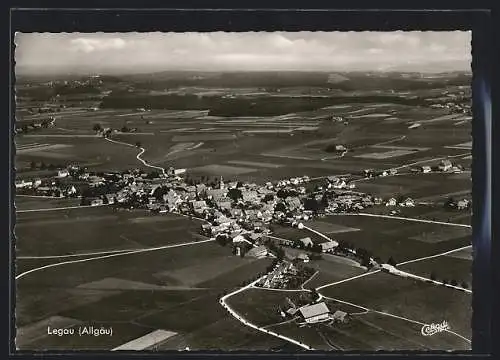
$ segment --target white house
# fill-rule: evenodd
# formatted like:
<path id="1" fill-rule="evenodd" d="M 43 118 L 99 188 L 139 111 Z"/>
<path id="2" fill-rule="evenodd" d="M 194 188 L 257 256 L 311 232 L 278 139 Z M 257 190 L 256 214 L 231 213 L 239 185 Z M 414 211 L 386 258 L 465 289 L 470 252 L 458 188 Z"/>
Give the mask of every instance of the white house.
<path id="1" fill-rule="evenodd" d="M 457 209 L 461 210 L 465 209 L 469 207 L 469 200 L 465 199 L 458 201 L 457 205 Z"/>
<path id="2" fill-rule="evenodd" d="M 386 202 L 386 206 L 396 206 L 397 204 L 397 200 L 395 198 L 391 198 Z"/>
<path id="3" fill-rule="evenodd" d="M 333 313 L 332 318 L 335 322 L 343 323 L 347 323 L 348 321 L 348 315 L 346 312 L 339 310 L 338 310 Z"/>
<path id="4" fill-rule="evenodd" d="M 446 159 L 447 160 L 442 160 L 439 166 L 439 170 L 442 171 L 449 171 L 453 166 L 450 160 Z"/>
<path id="5" fill-rule="evenodd" d="M 17 188 L 21 188 L 30 187 L 34 184 L 33 183 L 32 181 L 19 180 L 21 181 L 16 181 L 15 185 L 16 187 Z"/>
<path id="6" fill-rule="evenodd" d="M 430 166 L 422 166 L 422 172 L 425 173 L 430 173 L 432 170 Z"/>
<path id="7" fill-rule="evenodd" d="M 330 311 L 325 303 L 321 302 L 316 304 L 303 306 L 304 307 L 299 308 L 299 312 L 307 323 L 316 323 L 329 320 L 330 316 L 329 315 Z"/>
<path id="8" fill-rule="evenodd" d="M 310 237 L 306 237 L 299 240 L 302 242 L 302 243 L 304 247 L 312 246 L 313 244 L 313 243 Z"/>
<path id="9" fill-rule="evenodd" d="M 414 200 L 410 198 L 408 198 L 405 200 L 401 203 L 400 202 L 400 206 L 405 207 L 414 207 L 415 205 Z"/>
<path id="10" fill-rule="evenodd" d="M 327 251 L 331 250 L 339 245 L 338 242 L 334 241 L 327 241 L 329 242 L 321 243 L 320 245 L 323 252 L 327 252 Z"/>
<path id="11" fill-rule="evenodd" d="M 69 176 L 69 171 L 65 169 L 61 170 L 58 171 L 58 176 L 59 178 L 63 178 Z"/>

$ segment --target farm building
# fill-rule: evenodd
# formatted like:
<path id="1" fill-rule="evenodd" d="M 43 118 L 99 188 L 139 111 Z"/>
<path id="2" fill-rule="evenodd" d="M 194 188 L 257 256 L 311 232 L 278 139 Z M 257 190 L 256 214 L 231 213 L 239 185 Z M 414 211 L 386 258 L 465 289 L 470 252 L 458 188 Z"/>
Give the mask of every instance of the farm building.
<path id="1" fill-rule="evenodd" d="M 93 199 L 90 204 L 92 205 L 90 206 L 96 206 L 103 205 L 103 200 L 101 199 Z"/>
<path id="2" fill-rule="evenodd" d="M 304 263 L 309 262 L 309 257 L 308 255 L 304 253 L 300 253 L 296 258 L 298 260 L 304 262 Z"/>
<path id="3" fill-rule="evenodd" d="M 422 170 L 423 173 L 430 173 L 432 170 L 430 166 L 422 166 L 421 170 Z"/>
<path id="4" fill-rule="evenodd" d="M 450 160 L 446 159 L 447 160 L 442 160 L 438 168 L 439 168 L 440 171 L 447 171 L 451 169 L 453 165 L 452 164 Z"/>
<path id="5" fill-rule="evenodd" d="M 463 200 L 458 201 L 457 206 L 458 209 L 460 210 L 467 209 L 469 206 L 469 201 L 467 199 L 463 199 Z"/>
<path id="6" fill-rule="evenodd" d="M 349 321 L 348 315 L 346 312 L 339 310 L 338 310 L 333 313 L 332 318 L 335 322 L 346 323 Z"/>
<path id="7" fill-rule="evenodd" d="M 396 206 L 397 204 L 397 200 L 394 198 L 389 199 L 386 203 L 386 206 Z"/>
<path id="8" fill-rule="evenodd" d="M 338 246 L 338 242 L 334 241 L 327 241 L 329 242 L 321 243 L 320 245 L 323 252 L 329 251 Z"/>
<path id="9" fill-rule="evenodd" d="M 58 172 L 58 176 L 59 178 L 63 178 L 69 176 L 69 171 L 65 169 L 63 170 L 59 170 Z"/>
<path id="10" fill-rule="evenodd" d="M 303 306 L 304 307 L 299 308 L 299 311 L 304 320 L 308 323 L 316 323 L 328 320 L 330 317 L 330 311 L 325 303 L 321 302 L 316 304 Z"/>
<path id="11" fill-rule="evenodd" d="M 313 243 L 310 237 L 306 237 L 299 240 L 302 242 L 302 243 L 304 247 L 313 246 Z"/>
<path id="12" fill-rule="evenodd" d="M 268 252 L 267 248 L 265 246 L 261 245 L 256 247 L 255 247 L 248 251 L 246 255 L 247 256 L 259 258 L 263 258 L 263 257 L 267 256 Z"/>

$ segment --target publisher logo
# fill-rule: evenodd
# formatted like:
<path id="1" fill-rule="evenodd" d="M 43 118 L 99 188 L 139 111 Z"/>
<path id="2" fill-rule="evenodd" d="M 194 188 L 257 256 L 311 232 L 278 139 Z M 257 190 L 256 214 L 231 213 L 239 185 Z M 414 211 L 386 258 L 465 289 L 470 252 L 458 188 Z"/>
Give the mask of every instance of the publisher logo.
<path id="1" fill-rule="evenodd" d="M 436 324 L 433 323 L 424 325 L 421 330 L 421 334 L 424 336 L 431 336 L 437 333 L 443 332 L 444 331 L 449 330 L 449 326 L 447 322 L 443 321 L 442 323 Z"/>

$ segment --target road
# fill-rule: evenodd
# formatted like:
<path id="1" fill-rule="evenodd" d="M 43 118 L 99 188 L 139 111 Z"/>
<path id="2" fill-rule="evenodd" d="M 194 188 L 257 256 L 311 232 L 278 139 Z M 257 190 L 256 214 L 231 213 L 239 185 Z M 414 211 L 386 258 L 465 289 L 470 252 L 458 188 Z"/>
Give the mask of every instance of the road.
<path id="1" fill-rule="evenodd" d="M 136 156 L 137 160 L 139 160 L 144 166 L 162 171 L 162 174 L 166 176 L 166 172 L 164 168 L 152 165 L 148 163 L 143 159 L 140 157 L 146 152 L 145 148 L 141 147 L 139 147 L 140 151 Z M 107 138 L 103 138 L 107 141 L 113 143 L 127 146 L 137 148 L 137 146 L 135 145 L 119 141 L 114 140 Z"/>
<path id="2" fill-rule="evenodd" d="M 252 282 L 244 287 L 238 289 L 220 298 L 219 302 L 232 316 L 243 324 L 254 329 L 281 339 L 301 347 L 307 350 L 315 350 L 308 345 L 293 339 L 264 328 L 265 327 L 260 327 L 248 321 L 231 308 L 227 303 L 226 300 L 235 295 L 248 289 L 252 287 L 256 284 L 267 275 L 265 275 Z"/>
<path id="3" fill-rule="evenodd" d="M 16 275 L 15 279 L 17 280 L 24 277 L 29 274 L 51 268 L 77 263 L 90 262 L 88 261 L 100 260 L 115 257 L 134 254 L 143 253 L 161 250 L 165 249 L 181 247 L 195 245 L 208 242 L 215 241 L 215 239 L 210 239 L 204 240 L 190 242 L 171 245 L 166 245 L 158 247 L 141 249 L 133 250 L 125 252 L 111 254 L 83 259 L 73 260 L 55 263 L 35 268 Z"/>
<path id="4" fill-rule="evenodd" d="M 50 208 L 34 209 L 20 210 L 16 210 L 16 213 L 38 212 L 48 211 L 52 211 L 67 210 L 71 209 L 92 208 L 105 206 L 109 206 L 111 204 L 104 204 L 100 205 L 93 205 L 73 206 L 64 207 Z"/>
<path id="5" fill-rule="evenodd" d="M 422 219 L 410 218 L 397 216 L 387 215 L 378 214 L 364 213 L 354 213 L 349 215 L 354 216 L 362 216 L 373 217 L 384 218 L 401 220 L 415 222 L 444 225 L 451 226 L 470 228 L 471 228 L 471 225 L 455 223 L 446 222 L 430 220 Z"/>

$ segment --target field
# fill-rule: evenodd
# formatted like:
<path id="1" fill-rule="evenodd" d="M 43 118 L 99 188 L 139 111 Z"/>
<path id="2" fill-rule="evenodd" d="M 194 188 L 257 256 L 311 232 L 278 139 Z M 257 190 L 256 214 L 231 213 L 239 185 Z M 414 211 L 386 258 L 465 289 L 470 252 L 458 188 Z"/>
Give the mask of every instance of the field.
<path id="1" fill-rule="evenodd" d="M 70 263 L 34 272 L 18 280 L 17 289 L 17 325 L 21 328 L 18 345 L 24 349 L 37 348 L 58 349 L 71 346 L 77 349 L 98 349 L 115 347 L 149 332 L 153 325 L 189 337 L 191 332 L 220 321 L 228 316 L 220 307 L 216 298 L 224 290 L 235 286 L 262 271 L 270 263 L 266 260 L 241 259 L 231 255 L 230 250 L 213 243 L 195 243 L 202 238 L 194 234 L 201 223 L 176 216 L 152 216 L 146 213 L 126 212 L 114 212 L 111 208 L 100 207 L 46 212 L 19 213 L 16 228 L 17 274 L 45 265 L 66 261 Z M 40 321 L 48 321 L 52 317 L 70 319 L 76 324 L 114 327 L 115 335 L 111 337 L 100 337 L 98 341 L 93 341 L 92 337 L 70 337 L 47 336 L 46 327 L 41 330 Z M 193 245 L 150 251 L 79 262 L 72 260 L 93 258 L 90 253 L 123 249 L 144 249 L 193 242 Z M 188 323 L 176 315 L 181 311 L 192 321 Z M 61 259 L 42 258 L 38 256 L 61 256 Z M 244 329 L 239 341 L 244 342 L 246 333 Z M 194 337 L 192 348 L 200 340 Z M 199 262 L 200 255 L 206 259 L 204 263 Z M 161 320 L 158 324 L 158 315 L 153 315 L 155 308 Z M 213 310 L 206 310 L 209 303 Z M 272 346 L 281 346 L 279 341 Z M 209 316 L 201 316 L 208 311 Z M 122 230 L 127 227 L 126 235 Z"/>
<path id="2" fill-rule="evenodd" d="M 388 313 L 424 323 L 439 323 L 445 320 L 449 323 L 450 329 L 467 338 L 471 339 L 471 295 L 441 286 L 395 276 L 380 272 L 320 290 L 324 295 L 369 308 L 376 311 Z"/>
<path id="3" fill-rule="evenodd" d="M 333 239 L 338 241 L 342 240 L 350 243 L 355 247 L 362 247 L 372 252 L 374 256 L 379 257 L 385 262 L 390 257 L 394 258 L 396 262 L 400 262 L 439 253 L 471 244 L 471 230 L 467 228 L 457 228 L 445 225 L 413 222 L 392 218 L 381 218 L 355 215 L 347 216 L 338 215 L 336 216 L 328 216 L 321 220 L 338 226 L 353 227 L 359 228 L 359 231 L 349 232 L 341 232 L 330 235 Z M 430 241 L 432 234 L 446 234 L 446 239 L 442 241 Z"/>

